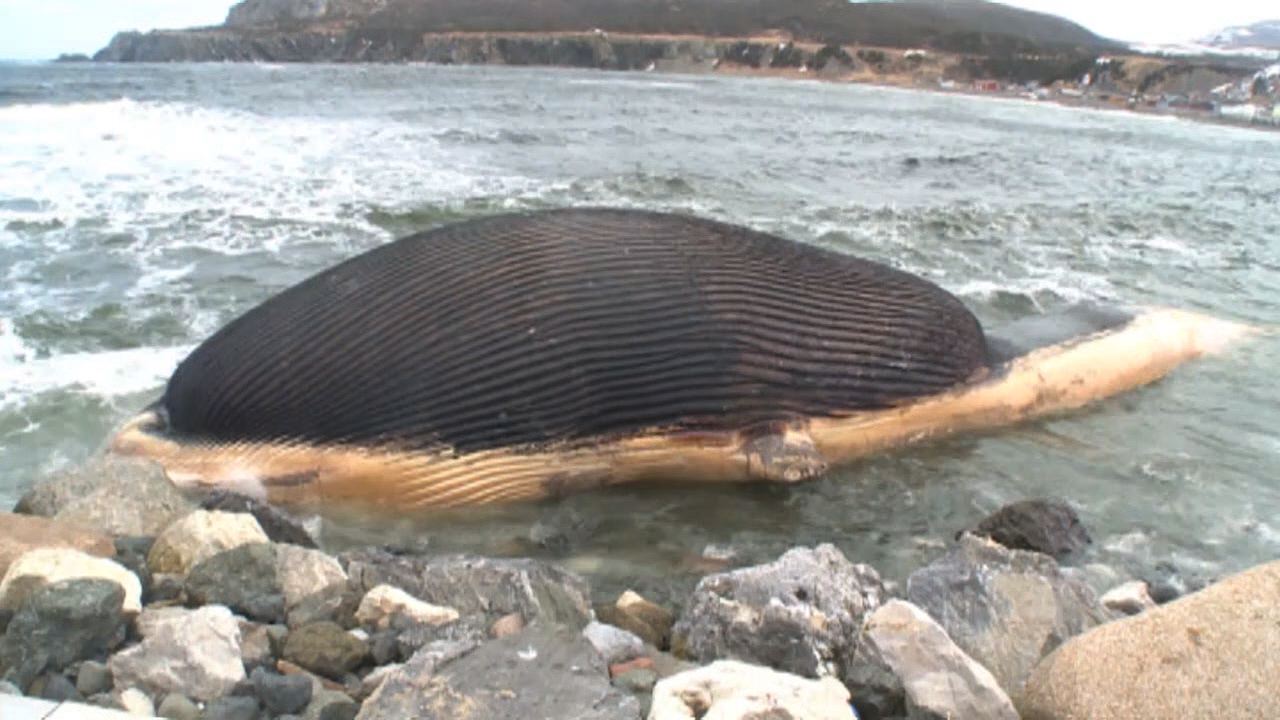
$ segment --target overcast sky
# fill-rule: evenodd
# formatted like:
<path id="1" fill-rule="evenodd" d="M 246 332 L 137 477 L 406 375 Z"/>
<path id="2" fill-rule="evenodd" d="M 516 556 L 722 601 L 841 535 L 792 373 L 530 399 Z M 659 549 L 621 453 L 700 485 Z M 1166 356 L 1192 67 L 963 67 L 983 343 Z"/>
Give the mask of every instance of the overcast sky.
<path id="1" fill-rule="evenodd" d="M 103 47 L 118 30 L 184 27 L 217 24 L 223 20 L 233 0 L 0 0 L 0 58 L 45 59 L 63 52 L 93 52 Z M 1135 42 L 1179 42 L 1202 36 L 1226 26 L 1280 18 L 1280 4 L 1275 0 L 1219 0 L 1172 3 L 1164 0 L 1011 0 L 1008 4 L 1061 15 L 1075 21 L 1104 36 Z"/>

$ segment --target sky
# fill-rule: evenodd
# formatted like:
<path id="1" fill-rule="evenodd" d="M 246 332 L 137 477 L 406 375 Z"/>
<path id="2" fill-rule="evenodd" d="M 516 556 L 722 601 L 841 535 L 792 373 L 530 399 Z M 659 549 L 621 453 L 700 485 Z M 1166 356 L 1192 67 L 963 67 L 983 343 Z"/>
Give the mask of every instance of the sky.
<path id="1" fill-rule="evenodd" d="M 0 59 L 48 59 L 66 51 L 90 54 L 106 45 L 115 31 L 186 27 L 222 23 L 233 0 L 0 0 Z M 1182 42 L 1200 37 L 1230 25 L 1247 24 L 1261 20 L 1280 19 L 1280 4 L 1273 0 L 1220 0 L 1171 3 L 1166 0 L 1005 0 L 1007 4 L 1059 15 L 1077 22 L 1103 36 L 1133 42 L 1158 43 Z"/>

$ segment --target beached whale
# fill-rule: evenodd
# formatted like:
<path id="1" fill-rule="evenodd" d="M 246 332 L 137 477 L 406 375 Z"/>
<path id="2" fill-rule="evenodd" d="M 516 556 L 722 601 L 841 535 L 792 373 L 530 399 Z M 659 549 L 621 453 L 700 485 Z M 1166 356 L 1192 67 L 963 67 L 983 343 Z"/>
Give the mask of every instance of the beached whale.
<path id="1" fill-rule="evenodd" d="M 961 431 L 996 427 L 1072 408 L 1157 380 L 1178 365 L 1247 332 L 1242 326 L 1176 310 L 1095 313 L 1063 336 L 1018 343 L 990 338 L 959 300 L 931 282 L 883 265 L 733 225 L 681 215 L 613 209 L 571 209 L 499 216 L 442 227 L 378 247 L 281 292 L 219 330 L 178 365 L 161 398 L 114 436 L 112 452 L 154 458 L 180 486 L 227 487 L 285 504 L 365 504 L 407 509 L 535 499 L 621 483 L 655 479 L 679 482 L 800 481 L 867 454 Z"/>

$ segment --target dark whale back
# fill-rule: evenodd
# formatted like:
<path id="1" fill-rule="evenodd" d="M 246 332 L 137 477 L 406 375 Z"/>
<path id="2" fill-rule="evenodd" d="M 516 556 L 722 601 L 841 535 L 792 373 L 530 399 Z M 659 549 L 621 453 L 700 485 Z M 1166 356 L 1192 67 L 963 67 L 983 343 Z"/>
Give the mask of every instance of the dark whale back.
<path id="1" fill-rule="evenodd" d="M 731 225 L 683 216 L 638 211 L 581 209 L 502 216 L 452 225 L 398 240 L 342 263 L 267 300 L 214 334 L 178 366 L 161 401 L 174 435 L 211 442 L 278 441 L 455 448 L 458 452 L 632 434 L 652 429 L 715 431 L 799 417 L 830 416 L 883 407 L 950 389 L 987 365 L 986 342 L 978 322 L 956 298 L 923 279 L 877 264 Z"/>

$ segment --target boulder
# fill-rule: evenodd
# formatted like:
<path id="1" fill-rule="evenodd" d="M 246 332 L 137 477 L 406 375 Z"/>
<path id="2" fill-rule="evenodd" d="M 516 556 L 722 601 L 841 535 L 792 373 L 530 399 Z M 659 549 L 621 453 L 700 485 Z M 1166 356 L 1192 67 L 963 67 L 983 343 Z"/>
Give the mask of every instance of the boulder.
<path id="1" fill-rule="evenodd" d="M 77 550 L 93 556 L 110 558 L 116 553 L 111 536 L 80 528 L 47 518 L 0 512 L 0 577 L 3 577 L 12 562 L 30 550 L 41 548 L 64 548 Z"/>
<path id="2" fill-rule="evenodd" d="M 1131 581 L 1120 585 L 1104 593 L 1100 599 L 1101 604 L 1108 609 L 1123 615 L 1134 615 L 1156 607 L 1156 603 L 1149 593 L 1149 585 L 1143 581 Z"/>
<path id="3" fill-rule="evenodd" d="M 339 679 L 359 666 L 369 654 L 368 645 L 333 622 L 325 621 L 303 626 L 291 631 L 286 640 L 283 653 L 284 658 L 308 670 L 332 679 Z"/>
<path id="4" fill-rule="evenodd" d="M 174 520 L 192 511 L 195 507 L 167 478 L 160 466 L 150 462 L 107 455 L 92 461 L 83 466 L 63 472 L 39 483 L 20 500 L 16 512 L 51 517 L 71 525 L 113 535 L 140 536 L 155 536 Z"/>
<path id="5" fill-rule="evenodd" d="M 676 618 L 671 611 L 644 598 L 632 590 L 627 590 L 621 594 L 613 605 L 603 605 L 596 608 L 597 617 L 603 622 L 619 627 L 638 636 L 644 641 L 658 648 L 670 648 L 671 632 Z"/>
<path id="6" fill-rule="evenodd" d="M 1105 624 L 1067 642 L 1035 667 L 1017 704 L 1025 719 L 1032 720 L 1084 719 L 1237 717 L 1264 718 L 1280 717 L 1280 695 L 1277 691 L 1280 663 L 1280 562 L 1272 562 L 1227 578 L 1200 591 L 1132 617 Z"/>
<path id="7" fill-rule="evenodd" d="M 645 644 L 641 638 L 623 629 L 596 621 L 592 621 L 583 629 L 582 634 L 599 654 L 608 666 L 634 659 L 645 653 Z"/>
<path id="8" fill-rule="evenodd" d="M 827 677 L 817 680 L 806 679 L 791 674 L 741 662 L 721 660 L 708 666 L 684 672 L 659 681 L 654 688 L 649 720 L 727 720 L 803 718 L 807 720 L 857 720 L 849 704 L 849 692 L 834 678 Z"/>
<path id="9" fill-rule="evenodd" d="M 285 602 L 277 571 L 276 555 L 272 544 L 253 542 L 220 552 L 196 563 L 187 575 L 184 586 L 189 601 L 195 605 L 220 604 L 251 619 L 269 623 L 282 623 L 285 618 Z"/>
<path id="10" fill-rule="evenodd" d="M 81 551 L 64 548 L 33 549 L 12 562 L 0 583 L 0 609 L 17 610 L 31 593 L 42 586 L 64 580 L 87 578 L 96 578 L 110 581 L 120 585 L 124 593 L 123 608 L 124 612 L 137 613 L 141 608 L 141 583 L 135 575 L 114 561 L 89 555 Z"/>
<path id="11" fill-rule="evenodd" d="M 906 716 L 914 720 L 947 720 L 953 718 L 981 718 L 995 720 L 1019 720 L 1013 704 L 991 673 L 957 647 L 938 624 L 921 609 L 905 601 L 892 600 L 874 611 L 864 624 L 854 659 L 844 677 L 844 684 L 853 693 L 853 703 L 861 720 Z"/>
<path id="12" fill-rule="evenodd" d="M 253 498 L 225 490 L 215 490 L 204 498 L 200 503 L 200 508 L 206 510 L 250 514 L 255 518 L 269 539 L 275 543 L 289 544 L 305 548 L 315 549 L 317 545 L 313 537 L 301 524 L 275 507 Z"/>
<path id="13" fill-rule="evenodd" d="M 516 635 L 490 641 L 468 653 L 462 645 L 449 652 L 423 650 L 398 671 L 391 674 L 364 704 L 358 716 L 361 720 L 398 720 L 411 717 L 426 720 L 471 717 L 498 720 L 533 718 L 559 718 L 578 720 L 633 720 L 639 716 L 639 705 L 633 697 L 612 687 L 603 662 L 588 642 L 578 632 L 542 626 L 530 628 Z"/>
<path id="14" fill-rule="evenodd" d="M 519 613 L 526 621 L 562 625 L 581 628 L 591 619 L 590 590 L 583 579 L 553 565 L 533 559 L 502 559 L 467 556 L 428 557 L 399 555 L 380 550 L 366 550 L 344 554 L 341 558 L 353 585 L 363 593 L 383 583 L 400 588 L 415 597 L 431 604 L 453 608 L 465 617 L 479 616 L 488 624 L 509 613 Z"/>
<path id="15" fill-rule="evenodd" d="M 763 665 L 806 677 L 840 676 L 853 653 L 855 638 L 866 614 L 880 605 L 884 589 L 877 573 L 871 566 L 851 564 L 833 545 L 821 545 L 816 548 L 793 548 L 771 563 L 704 577 L 697 585 L 692 598 L 674 629 L 673 651 L 702 663 L 717 659 L 735 659 Z"/>
<path id="16" fill-rule="evenodd" d="M 153 573 L 170 573 L 184 575 L 196 564 L 223 551 L 251 543 L 267 543 L 268 539 L 255 519 L 250 515 L 237 513 L 197 510 L 169 525 L 156 539 L 148 555 L 148 566 Z"/>
<path id="17" fill-rule="evenodd" d="M 96 578 L 86 578 L 60 581 L 43 586 L 30 595 L 10 623 L 0 643 L 0 669 L 7 669 L 5 677 L 23 688 L 44 670 L 60 671 L 76 661 L 102 656 L 123 641 L 125 632 L 125 617 L 122 611 L 124 592 L 118 583 Z"/>
<path id="18" fill-rule="evenodd" d="M 968 532 L 975 535 L 988 538 L 1010 549 L 1033 551 L 1060 558 L 1083 549 L 1093 541 L 1073 508 L 1059 500 L 1035 499 L 1012 503 L 1001 508 L 981 521 Z"/>
<path id="19" fill-rule="evenodd" d="M 113 655 L 109 664 L 117 688 L 142 687 L 156 694 L 178 692 L 200 701 L 208 701 L 228 693 L 245 678 L 241 657 L 239 624 L 229 610 L 222 606 L 207 606 L 194 610 L 175 608 L 145 609 L 136 622 L 143 642 Z"/>
<path id="20" fill-rule="evenodd" d="M 410 624 L 441 625 L 458 620 L 460 616 L 457 610 L 424 602 L 395 587 L 383 584 L 370 589 L 363 597 L 355 615 L 356 620 L 366 627 L 383 630 L 393 627 L 404 627 Z"/>
<path id="21" fill-rule="evenodd" d="M 1040 658 L 1069 638 L 1110 619 L 1087 583 L 1075 574 L 1062 571 L 1054 560 L 1044 554 L 1009 549 L 992 541 L 966 534 L 954 548 L 937 560 L 911 574 L 907 582 L 907 599 L 936 619 L 959 648 L 989 669 L 1009 696 L 1016 696 L 1029 672 Z"/>

